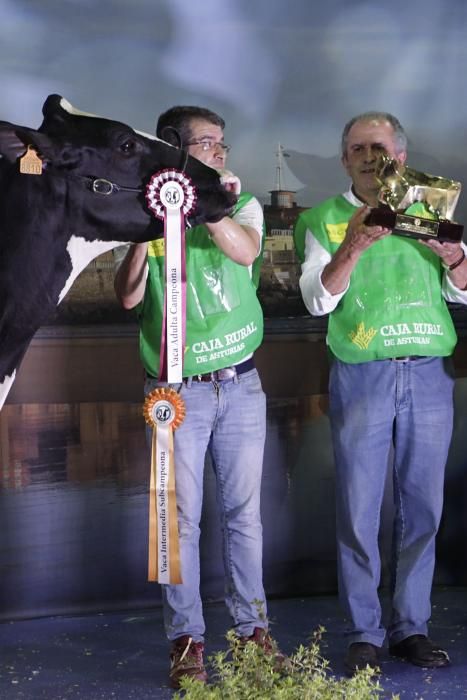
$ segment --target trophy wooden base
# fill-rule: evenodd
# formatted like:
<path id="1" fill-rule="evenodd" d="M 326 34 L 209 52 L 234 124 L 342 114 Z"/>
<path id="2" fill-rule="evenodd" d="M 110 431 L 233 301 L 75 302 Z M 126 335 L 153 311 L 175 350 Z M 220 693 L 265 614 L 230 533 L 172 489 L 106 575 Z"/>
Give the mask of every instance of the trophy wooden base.
<path id="1" fill-rule="evenodd" d="M 445 219 L 433 220 L 392 211 L 389 207 L 378 207 L 372 209 L 366 218 L 365 225 L 377 225 L 392 229 L 393 233 L 399 235 L 417 239 L 436 239 L 440 241 L 455 242 L 461 241 L 463 236 L 463 225 Z"/>

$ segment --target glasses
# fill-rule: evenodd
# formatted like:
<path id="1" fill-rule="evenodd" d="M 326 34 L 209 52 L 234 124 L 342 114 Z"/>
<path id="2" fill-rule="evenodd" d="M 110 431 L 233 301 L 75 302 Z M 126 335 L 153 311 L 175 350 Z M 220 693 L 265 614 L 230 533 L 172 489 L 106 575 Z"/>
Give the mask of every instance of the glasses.
<path id="1" fill-rule="evenodd" d="M 201 140 L 193 140 L 184 144 L 188 146 L 196 145 L 200 145 L 202 150 L 206 151 L 215 149 L 216 147 L 220 148 L 223 152 L 227 154 L 231 150 L 231 146 L 223 143 L 224 142 L 218 142 L 208 139 Z"/>

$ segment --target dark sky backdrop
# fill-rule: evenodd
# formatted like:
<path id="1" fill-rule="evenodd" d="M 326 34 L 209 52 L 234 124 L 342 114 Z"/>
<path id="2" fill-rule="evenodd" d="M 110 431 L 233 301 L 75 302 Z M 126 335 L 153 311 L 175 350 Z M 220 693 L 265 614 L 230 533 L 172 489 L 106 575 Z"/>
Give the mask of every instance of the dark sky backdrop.
<path id="1" fill-rule="evenodd" d="M 292 154 L 285 162 L 285 186 L 296 190 L 299 203 L 313 204 L 347 184 L 338 160 L 340 135 L 344 122 L 356 113 L 370 109 L 390 110 L 400 118 L 410 136 L 410 165 L 466 182 L 456 217 L 466 219 L 467 201 L 467 3 L 463 0 L 400 0 L 374 2 L 297 0 L 93 0 L 0 0 L 0 88 L 2 96 L 1 118 L 37 127 L 41 121 L 41 104 L 48 93 L 60 92 L 78 109 L 120 119 L 139 129 L 153 132 L 156 115 L 174 104 L 200 104 L 218 111 L 227 119 L 226 140 L 234 144 L 229 166 L 239 174 L 245 186 L 264 200 L 276 183 L 276 148 L 279 141 Z"/>

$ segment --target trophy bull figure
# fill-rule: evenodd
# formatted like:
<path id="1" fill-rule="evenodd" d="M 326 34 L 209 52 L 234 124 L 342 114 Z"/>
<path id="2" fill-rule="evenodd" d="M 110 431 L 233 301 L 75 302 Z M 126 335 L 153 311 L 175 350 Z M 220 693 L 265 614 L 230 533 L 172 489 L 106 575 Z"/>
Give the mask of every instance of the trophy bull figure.
<path id="1" fill-rule="evenodd" d="M 381 184 L 379 195 L 379 201 L 383 204 L 388 206 L 394 211 L 405 211 L 408 207 L 416 202 L 423 202 L 429 212 L 439 219 L 445 219 L 452 220 L 461 189 L 461 183 L 449 179 L 424 173 L 399 163 L 387 155 L 383 155 L 378 177 Z"/>

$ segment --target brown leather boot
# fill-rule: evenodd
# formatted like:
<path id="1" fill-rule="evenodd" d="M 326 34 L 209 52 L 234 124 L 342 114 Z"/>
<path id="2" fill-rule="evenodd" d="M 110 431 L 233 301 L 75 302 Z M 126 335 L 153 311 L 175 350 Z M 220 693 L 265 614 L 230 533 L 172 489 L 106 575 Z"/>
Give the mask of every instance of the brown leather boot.
<path id="1" fill-rule="evenodd" d="M 240 637 L 240 642 L 242 646 L 247 644 L 248 642 L 252 642 L 262 649 L 265 655 L 274 657 L 274 668 L 277 672 L 284 671 L 289 667 L 290 663 L 288 657 L 279 650 L 277 643 L 266 629 L 255 627 L 252 635 Z"/>
<path id="2" fill-rule="evenodd" d="M 179 689 L 182 677 L 189 677 L 202 682 L 207 682 L 207 675 L 203 658 L 204 646 L 203 642 L 194 642 L 192 638 L 188 635 L 184 635 L 174 640 L 170 653 L 170 683 L 172 688 Z"/>

